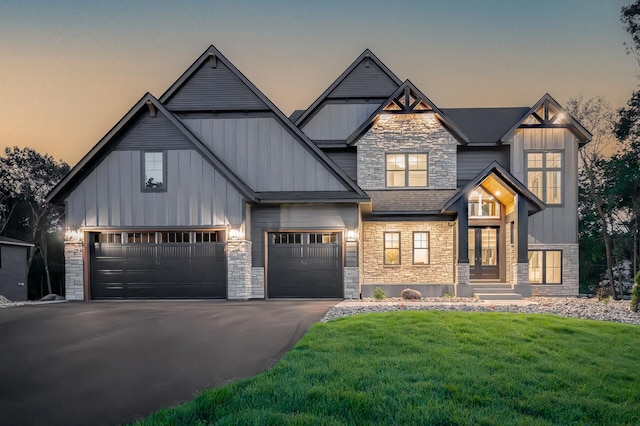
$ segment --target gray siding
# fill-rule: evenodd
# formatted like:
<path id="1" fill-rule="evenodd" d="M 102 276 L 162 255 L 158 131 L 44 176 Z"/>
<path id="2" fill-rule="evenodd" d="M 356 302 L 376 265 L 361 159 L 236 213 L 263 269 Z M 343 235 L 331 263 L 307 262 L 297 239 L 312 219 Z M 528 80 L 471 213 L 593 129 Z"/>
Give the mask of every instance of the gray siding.
<path id="1" fill-rule="evenodd" d="M 67 225 L 74 229 L 82 227 L 138 227 L 191 226 L 223 226 L 229 224 L 240 224 L 242 220 L 243 202 L 241 194 L 195 150 L 168 150 L 167 155 L 167 192 L 141 192 L 141 151 L 113 151 L 70 193 L 66 200 L 67 209 L 66 214 Z"/>
<path id="2" fill-rule="evenodd" d="M 12 301 L 22 301 L 27 300 L 28 295 L 27 278 L 27 247 L 0 244 L 0 255 L 1 259 L 0 272 L 0 295 L 1 295 Z M 19 285 L 21 283 L 24 285 Z"/>
<path id="3" fill-rule="evenodd" d="M 114 149 L 121 150 L 160 149 L 192 149 L 194 145 L 162 114 L 158 114 L 154 117 L 151 117 L 148 111 L 144 111 L 139 117 L 130 124 L 129 129 L 116 140 L 114 144 Z"/>
<path id="4" fill-rule="evenodd" d="M 204 110 L 265 110 L 269 108 L 234 74 L 220 61 L 217 61 L 217 67 L 212 69 L 207 59 L 203 64 L 182 87 L 178 89 L 166 104 L 167 108 L 173 111 Z"/>
<path id="5" fill-rule="evenodd" d="M 191 129 L 215 152 L 250 186 L 257 191 L 344 191 L 348 189 L 312 154 L 277 121 L 273 117 L 248 118 L 217 119 L 191 118 L 182 120 Z"/>
<path id="6" fill-rule="evenodd" d="M 342 97 L 348 97 L 371 98 L 376 97 L 385 98 L 391 95 L 398 87 L 398 86 L 382 69 L 371 60 L 369 60 L 369 67 L 365 67 L 365 59 L 356 66 L 356 68 L 327 96 L 331 98 Z"/>
<path id="7" fill-rule="evenodd" d="M 265 246 L 264 235 L 265 231 L 292 230 L 337 230 L 358 229 L 358 211 L 357 204 L 351 205 L 288 205 L 268 207 L 254 207 L 251 212 L 252 259 L 254 267 L 264 267 Z"/>
<path id="8" fill-rule="evenodd" d="M 525 167 L 525 150 L 563 150 L 564 171 L 563 178 L 563 206 L 557 207 L 549 206 L 543 211 L 534 215 L 529 218 L 529 243 L 549 244 L 578 243 L 578 189 L 577 185 L 578 177 L 578 141 L 568 129 L 520 129 L 516 131 L 511 142 L 511 170 L 513 175 L 522 182 L 526 184 L 524 173 Z"/>
<path id="9" fill-rule="evenodd" d="M 323 151 L 349 176 L 352 180 L 357 181 L 357 150 L 354 148 L 345 148 L 341 149 L 324 149 Z"/>
<path id="10" fill-rule="evenodd" d="M 509 146 L 483 147 L 478 147 L 458 146 L 457 155 L 457 171 L 458 187 L 463 186 L 474 178 L 483 170 L 494 161 L 496 161 L 507 170 L 510 170 L 509 151 Z"/>
<path id="11" fill-rule="evenodd" d="M 313 140 L 346 140 L 380 105 L 380 103 L 358 103 L 340 104 L 328 103 L 321 107 L 321 109 L 306 123 L 302 129 L 307 136 Z"/>

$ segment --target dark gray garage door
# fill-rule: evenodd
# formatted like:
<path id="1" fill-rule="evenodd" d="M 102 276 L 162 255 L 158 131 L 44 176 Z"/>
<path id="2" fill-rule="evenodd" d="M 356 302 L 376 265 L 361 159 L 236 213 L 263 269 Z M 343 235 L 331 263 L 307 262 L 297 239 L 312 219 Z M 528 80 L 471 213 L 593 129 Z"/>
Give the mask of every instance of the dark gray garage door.
<path id="1" fill-rule="evenodd" d="M 180 298 L 226 298 L 226 274 L 225 248 L 221 232 L 164 231 L 160 232 L 119 232 L 92 234 L 92 241 L 90 245 L 91 283 L 90 295 L 92 299 L 145 299 Z"/>
<path id="2" fill-rule="evenodd" d="M 269 298 L 343 298 L 342 277 L 342 251 L 340 237 L 341 233 L 317 233 L 282 232 L 268 234 L 268 245 L 267 286 Z"/>

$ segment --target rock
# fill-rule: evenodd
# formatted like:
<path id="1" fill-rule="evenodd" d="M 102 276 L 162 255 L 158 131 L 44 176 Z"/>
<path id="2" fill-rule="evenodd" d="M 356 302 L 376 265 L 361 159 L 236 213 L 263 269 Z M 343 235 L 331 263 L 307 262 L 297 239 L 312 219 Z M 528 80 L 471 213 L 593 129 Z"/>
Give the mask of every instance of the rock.
<path id="1" fill-rule="evenodd" d="M 401 295 L 402 299 L 409 300 L 418 300 L 422 299 L 422 295 L 419 291 L 408 288 L 407 288 L 402 291 Z"/>
<path id="2" fill-rule="evenodd" d="M 59 297 L 62 297 L 55 294 L 47 294 L 47 295 L 41 298 L 40 301 L 49 301 L 60 300 Z M 61 299 L 64 300 L 64 298 Z"/>
<path id="3" fill-rule="evenodd" d="M 12 303 L 11 302 L 11 301 L 5 297 L 1 295 L 0 296 L 0 304 Z"/>

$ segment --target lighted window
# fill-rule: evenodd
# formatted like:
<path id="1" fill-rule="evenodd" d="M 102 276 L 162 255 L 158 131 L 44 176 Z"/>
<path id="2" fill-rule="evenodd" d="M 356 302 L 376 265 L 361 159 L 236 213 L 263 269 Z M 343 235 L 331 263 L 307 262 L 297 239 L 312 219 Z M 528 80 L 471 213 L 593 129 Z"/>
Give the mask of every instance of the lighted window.
<path id="1" fill-rule="evenodd" d="M 475 217 L 496 218 L 500 217 L 500 205 L 497 201 L 494 196 L 489 193 L 481 187 L 477 187 L 469 196 L 468 211 L 468 217 Z"/>
<path id="2" fill-rule="evenodd" d="M 429 232 L 413 232 L 413 264 L 420 265 L 424 265 L 429 264 Z"/>
<path id="3" fill-rule="evenodd" d="M 384 265 L 400 265 L 400 232 L 385 232 L 384 235 Z"/>
<path id="4" fill-rule="evenodd" d="M 143 159 L 143 188 L 146 190 L 165 190 L 165 152 L 144 152 Z"/>
<path id="5" fill-rule="evenodd" d="M 529 280 L 531 284 L 562 284 L 562 250 L 537 250 L 535 251 L 529 251 L 528 255 L 529 259 Z"/>
<path id="6" fill-rule="evenodd" d="M 547 204 L 562 204 L 562 166 L 563 160 L 561 152 L 529 152 L 526 154 L 527 174 L 527 187 L 539 198 Z"/>
<path id="7" fill-rule="evenodd" d="M 386 154 L 386 187 L 426 187 L 428 184 L 428 158 L 427 154 L 410 154 Z"/>

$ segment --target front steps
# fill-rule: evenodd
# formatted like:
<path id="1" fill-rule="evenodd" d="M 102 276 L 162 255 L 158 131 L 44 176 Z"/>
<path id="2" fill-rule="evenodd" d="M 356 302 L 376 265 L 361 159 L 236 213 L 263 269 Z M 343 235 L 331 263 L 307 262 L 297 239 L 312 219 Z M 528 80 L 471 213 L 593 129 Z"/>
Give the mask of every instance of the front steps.
<path id="1" fill-rule="evenodd" d="M 474 298 L 480 300 L 522 300 L 522 295 L 514 292 L 509 283 L 491 282 L 474 282 L 469 285 L 474 289 L 473 296 Z"/>

